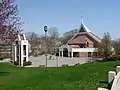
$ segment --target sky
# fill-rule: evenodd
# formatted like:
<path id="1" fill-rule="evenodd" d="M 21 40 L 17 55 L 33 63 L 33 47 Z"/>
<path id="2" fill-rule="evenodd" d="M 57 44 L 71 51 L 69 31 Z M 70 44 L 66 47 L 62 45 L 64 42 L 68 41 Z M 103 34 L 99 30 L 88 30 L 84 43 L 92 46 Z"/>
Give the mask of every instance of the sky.
<path id="1" fill-rule="evenodd" d="M 65 32 L 69 31 L 73 29 L 80 28 L 82 17 L 83 17 L 84 24 L 95 34 L 100 37 L 104 36 L 104 32 L 109 32 L 112 38 L 112 39 L 116 39 L 120 38 L 120 0 L 15 0 L 15 2 L 18 6 L 19 11 L 19 15 L 25 23 L 24 24 L 22 28 L 24 29 L 24 32 L 35 32 L 38 34 L 44 34 L 44 30 L 43 29 L 44 25 L 46 25 L 49 27 L 57 27 L 59 32 L 61 35 Z"/>

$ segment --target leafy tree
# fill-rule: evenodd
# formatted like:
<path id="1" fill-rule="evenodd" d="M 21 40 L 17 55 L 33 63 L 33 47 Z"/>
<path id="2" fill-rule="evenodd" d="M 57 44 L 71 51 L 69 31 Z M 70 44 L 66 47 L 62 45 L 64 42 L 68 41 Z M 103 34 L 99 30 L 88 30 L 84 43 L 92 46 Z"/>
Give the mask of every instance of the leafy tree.
<path id="1" fill-rule="evenodd" d="M 112 56 L 112 43 L 111 38 L 109 33 L 107 32 L 108 33 L 104 33 L 104 35 L 102 39 L 101 38 L 101 43 L 99 45 L 98 50 L 100 54 L 101 52 L 101 54 L 104 58 L 108 58 L 111 54 Z"/>
<path id="2" fill-rule="evenodd" d="M 115 40 L 113 41 L 113 45 L 115 52 L 116 55 L 120 55 L 120 39 Z"/>
<path id="3" fill-rule="evenodd" d="M 20 16 L 19 18 L 18 13 L 17 5 L 14 5 L 14 0 L 0 0 L 0 39 L 2 44 L 11 44 L 16 38 L 17 34 L 21 32 L 21 25 L 23 24 L 20 20 Z"/>

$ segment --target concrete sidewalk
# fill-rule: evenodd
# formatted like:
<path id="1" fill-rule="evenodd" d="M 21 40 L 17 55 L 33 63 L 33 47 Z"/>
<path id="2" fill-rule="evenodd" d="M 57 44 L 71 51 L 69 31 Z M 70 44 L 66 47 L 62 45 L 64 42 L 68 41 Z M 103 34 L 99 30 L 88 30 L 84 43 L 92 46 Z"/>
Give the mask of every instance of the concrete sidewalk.
<path id="1" fill-rule="evenodd" d="M 63 65 L 68 64 L 68 66 L 72 66 L 79 63 L 79 64 L 83 64 L 88 62 L 89 60 L 90 62 L 89 58 L 73 58 L 63 57 L 59 57 L 55 58 L 57 57 L 53 55 L 48 55 L 47 58 L 48 56 L 47 63 L 47 67 L 54 67 L 59 66 L 59 67 Z M 35 57 L 31 56 L 29 57 L 29 61 L 33 62 L 32 63 L 32 65 L 26 67 L 39 67 L 41 65 L 45 65 L 46 63 L 45 56 L 43 55 L 41 56 Z M 50 56 L 52 56 L 50 60 L 49 59 Z"/>

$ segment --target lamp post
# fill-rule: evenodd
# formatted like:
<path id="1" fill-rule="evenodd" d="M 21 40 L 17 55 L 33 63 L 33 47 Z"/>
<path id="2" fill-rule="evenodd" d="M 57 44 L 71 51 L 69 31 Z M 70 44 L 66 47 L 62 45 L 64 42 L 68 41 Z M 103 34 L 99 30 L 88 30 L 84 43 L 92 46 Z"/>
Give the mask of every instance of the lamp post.
<path id="1" fill-rule="evenodd" d="M 47 69 L 47 33 L 48 29 L 47 31 L 47 26 L 44 26 L 45 36 L 45 42 L 46 46 L 45 50 L 45 54 L 46 66 L 46 71 Z"/>
<path id="2" fill-rule="evenodd" d="M 56 54 L 57 52 L 57 46 L 55 42 L 55 57 L 56 63 L 56 67 L 58 67 L 58 58 Z M 55 41 L 56 43 L 56 38 Z"/>

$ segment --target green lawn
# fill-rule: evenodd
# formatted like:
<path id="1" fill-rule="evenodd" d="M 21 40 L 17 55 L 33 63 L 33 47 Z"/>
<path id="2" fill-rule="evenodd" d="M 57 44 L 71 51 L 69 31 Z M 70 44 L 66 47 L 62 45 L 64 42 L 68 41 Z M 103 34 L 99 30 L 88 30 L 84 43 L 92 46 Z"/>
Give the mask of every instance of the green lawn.
<path id="1" fill-rule="evenodd" d="M 45 73 L 45 70 L 40 68 L 22 68 L 14 67 L 9 64 L 5 63 L 0 63 L 0 90 L 97 90 L 98 87 L 106 87 L 107 85 L 106 83 L 102 83 L 107 81 L 107 74 L 109 70 L 115 70 L 115 66 L 120 64 L 120 62 L 116 61 L 112 61 L 110 62 L 98 62 L 90 63 L 78 66 L 70 67 L 52 68 L 48 68 L 48 69 Z"/>

